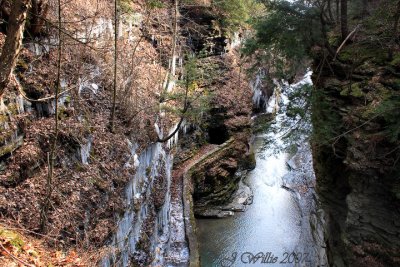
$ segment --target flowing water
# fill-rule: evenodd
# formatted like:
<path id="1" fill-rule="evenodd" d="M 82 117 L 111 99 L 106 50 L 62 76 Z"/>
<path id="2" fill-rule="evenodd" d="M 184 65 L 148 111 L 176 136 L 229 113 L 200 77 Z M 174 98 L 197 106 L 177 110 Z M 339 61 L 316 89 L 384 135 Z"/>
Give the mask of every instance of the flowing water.
<path id="1" fill-rule="evenodd" d="M 201 265 L 207 267 L 218 266 L 326 266 L 326 258 L 323 239 L 323 214 L 318 208 L 317 197 L 314 190 L 315 178 L 312 166 L 312 157 L 308 142 L 303 140 L 297 146 L 297 152 L 290 155 L 282 151 L 278 152 L 274 146 L 265 146 L 266 141 L 272 140 L 281 145 L 285 142 L 281 137 L 287 130 L 287 126 L 295 123 L 293 119 L 288 118 L 285 112 L 280 112 L 276 117 L 273 127 L 265 133 L 255 137 L 253 144 L 257 152 L 257 167 L 246 176 L 245 181 L 252 188 L 254 195 L 253 204 L 249 206 L 245 212 L 237 213 L 231 217 L 223 219 L 201 219 L 197 220 Z M 284 109 L 289 101 L 284 92 L 296 89 L 305 84 L 311 83 L 309 72 L 302 81 L 295 85 L 282 87 L 280 106 Z M 277 103 L 276 96 L 272 97 L 267 110 L 272 108 Z"/>

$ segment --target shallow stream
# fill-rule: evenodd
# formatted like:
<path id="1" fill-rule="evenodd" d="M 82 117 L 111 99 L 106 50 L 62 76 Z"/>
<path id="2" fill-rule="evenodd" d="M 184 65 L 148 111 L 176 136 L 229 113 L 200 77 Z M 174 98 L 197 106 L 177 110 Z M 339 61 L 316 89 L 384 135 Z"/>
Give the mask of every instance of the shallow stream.
<path id="1" fill-rule="evenodd" d="M 322 211 L 318 209 L 318 201 L 314 189 L 315 177 L 312 165 L 312 156 L 307 140 L 297 144 L 297 152 L 290 155 L 276 149 L 276 146 L 265 145 L 266 141 L 271 140 L 282 144 L 286 141 L 281 138 L 287 129 L 287 125 L 293 123 L 287 116 L 285 112 L 278 112 L 272 127 L 264 133 L 255 136 L 253 144 L 256 152 L 257 166 L 253 171 L 249 172 L 244 180 L 252 189 L 254 194 L 253 203 L 249 205 L 246 211 L 237 213 L 234 216 L 222 219 L 198 219 L 197 222 L 200 247 L 201 266 L 208 267 L 217 266 L 326 266 L 326 258 L 323 239 L 323 216 Z M 279 101 L 281 108 L 285 108 L 289 101 L 284 91 L 289 91 L 311 82 L 309 72 L 299 84 L 288 86 L 283 86 Z M 272 108 L 276 99 L 271 98 L 268 108 Z"/>

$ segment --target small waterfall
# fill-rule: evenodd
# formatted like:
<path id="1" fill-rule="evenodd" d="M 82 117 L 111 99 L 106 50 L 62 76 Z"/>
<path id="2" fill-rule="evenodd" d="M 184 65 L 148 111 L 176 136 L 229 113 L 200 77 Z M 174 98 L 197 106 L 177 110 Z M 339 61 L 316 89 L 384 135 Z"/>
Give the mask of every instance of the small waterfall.
<path id="1" fill-rule="evenodd" d="M 166 91 L 169 92 L 173 92 L 171 91 L 175 88 L 176 84 L 176 80 L 172 77 L 170 77 L 169 80 L 168 80 L 164 83 L 164 87 L 166 87 Z"/>
<path id="2" fill-rule="evenodd" d="M 23 96 L 20 93 L 14 100 L 19 114 L 27 112 L 31 112 L 33 106 L 37 112 L 38 117 L 50 116 L 55 114 L 55 99 L 53 98 L 47 100 L 43 102 L 32 102 L 25 100 Z M 59 95 L 58 102 L 59 107 L 63 106 L 67 107 L 71 99 L 69 93 L 64 91 Z M 60 82 L 61 89 L 66 90 L 67 88 L 67 81 L 63 79 Z M 20 83 L 19 77 L 15 77 L 18 83 Z M 0 109 L 1 112 L 1 106 Z"/>
<path id="3" fill-rule="evenodd" d="M 81 96 L 84 94 L 95 95 L 97 94 L 99 89 L 99 85 L 95 82 L 99 80 L 98 79 L 102 74 L 99 67 L 89 64 L 85 64 L 84 68 L 87 70 L 88 75 L 80 77 L 78 80 L 78 85 L 77 83 L 78 91 L 78 95 Z"/>
<path id="4" fill-rule="evenodd" d="M 34 102 L 33 105 L 34 106 L 37 113 L 37 116 L 41 117 L 45 117 L 50 116 L 55 114 L 55 101 L 54 99 L 50 99 L 45 102 Z M 58 104 L 59 108 L 62 107 L 67 107 L 71 98 L 71 97 L 67 92 L 60 95 L 59 94 Z"/>
<path id="5" fill-rule="evenodd" d="M 177 225 L 173 225 L 171 221 L 171 212 L 180 215 L 183 223 L 183 203 L 180 204 L 180 208 L 173 205 L 171 194 L 172 180 L 173 156 L 167 152 L 178 144 L 180 130 L 184 135 L 189 127 L 185 119 L 181 124 L 179 130 L 166 142 L 165 147 L 160 143 L 152 144 L 148 147 L 138 156 L 136 152 L 138 145 L 129 143 L 131 155 L 125 166 L 131 167 L 132 158 L 136 173 L 125 188 L 126 198 L 125 200 L 126 206 L 124 215 L 118 219 L 117 230 L 110 242 L 111 252 L 102 260 L 101 264 L 103 267 L 116 266 L 124 267 L 129 266 L 131 257 L 140 260 L 140 256 L 151 257 L 152 261 L 151 266 L 163 266 L 168 256 L 169 250 L 174 240 L 172 237 L 176 234 L 171 232 L 171 228 L 175 229 Z M 155 214 L 153 233 L 149 236 L 150 248 L 149 255 L 141 255 L 137 246 L 146 227 L 145 221 Z M 183 58 L 175 56 L 170 63 L 173 71 L 165 77 L 164 86 L 167 92 L 172 92 L 176 85 L 177 79 L 174 75 L 177 63 L 180 69 L 183 65 Z M 165 194 L 161 207 L 157 210 L 153 194 L 159 184 L 161 184 L 162 190 Z M 163 138 L 163 131 L 158 122 L 153 125 L 159 138 Z M 180 124 L 178 122 L 169 130 L 168 135 L 172 134 Z M 183 230 L 183 241 L 185 241 L 184 223 L 177 226 Z M 132 24 L 139 25 L 139 20 L 136 16 Z M 183 248 L 186 254 L 188 254 L 188 249 Z M 162 112 L 159 116 L 163 117 Z"/>
<path id="6" fill-rule="evenodd" d="M 2 113 L 6 113 L 7 111 L 7 107 L 5 106 L 3 97 L 1 97 L 0 100 L 0 112 Z"/>
<path id="7" fill-rule="evenodd" d="M 123 36 L 123 24 L 121 20 L 120 19 L 118 26 L 118 38 L 122 38 Z"/>
<path id="8" fill-rule="evenodd" d="M 268 100 L 267 104 L 266 105 L 266 113 L 274 113 L 278 112 L 279 108 L 279 104 L 281 96 L 282 89 L 283 89 L 281 85 L 277 80 L 273 80 L 275 87 L 272 95 Z M 287 104 L 286 102 L 285 104 Z"/>
<path id="9" fill-rule="evenodd" d="M 164 204 L 160 212 L 159 212 L 156 224 L 156 233 L 153 244 L 154 258 L 150 266 L 186 266 L 189 258 L 189 250 L 186 237 L 182 196 L 182 188 L 177 184 L 174 185 L 176 191 L 174 199 L 171 195 L 171 180 L 172 160 L 166 163 L 171 163 L 166 165 L 168 178 L 168 189 Z M 179 134 L 186 134 L 190 126 L 184 119 L 175 135 L 166 144 L 167 148 L 171 149 L 177 146 L 179 139 Z M 177 129 L 179 122 L 169 130 L 169 135 Z"/>
<path id="10" fill-rule="evenodd" d="M 181 57 L 179 57 L 178 62 L 180 70 L 181 69 L 183 68 L 183 58 Z"/>
<path id="11" fill-rule="evenodd" d="M 74 33 L 76 39 L 80 40 L 82 42 L 87 43 L 93 41 L 98 44 L 108 39 L 113 38 L 114 34 L 114 29 L 113 20 L 108 18 L 98 18 L 93 22 L 87 23 L 84 29 L 81 29 Z M 143 20 L 143 15 L 140 13 L 134 13 L 129 15 L 122 15 L 118 27 L 118 38 L 122 38 L 126 36 L 128 41 L 134 41 L 133 27 L 139 27 Z M 35 49 L 35 47 L 32 48 Z"/>

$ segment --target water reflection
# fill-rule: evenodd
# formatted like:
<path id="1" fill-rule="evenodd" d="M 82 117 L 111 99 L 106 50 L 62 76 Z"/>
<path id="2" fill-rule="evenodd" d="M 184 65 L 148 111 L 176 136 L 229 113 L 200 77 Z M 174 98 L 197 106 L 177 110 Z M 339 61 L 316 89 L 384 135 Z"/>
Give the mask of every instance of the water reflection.
<path id="1" fill-rule="evenodd" d="M 250 252 L 254 255 L 261 251 L 265 253 L 270 252 L 281 260 L 284 252 L 291 252 L 295 250 L 301 231 L 301 212 L 298 206 L 295 195 L 289 191 L 281 188 L 283 176 L 289 171 L 286 165 L 287 155 L 282 153 L 278 155 L 264 158 L 259 154 L 257 158 L 257 168 L 248 174 L 247 183 L 251 185 L 254 193 L 254 197 L 253 204 L 243 213 L 237 213 L 235 216 L 223 219 L 206 219 L 198 220 L 199 239 L 201 248 L 201 260 L 202 266 L 223 266 L 220 263 L 224 258 L 231 257 L 234 252 L 238 253 L 239 258 L 246 252 Z M 229 266 L 243 266 L 242 259 L 237 259 L 235 263 Z M 251 266 L 264 266 L 260 260 Z M 262 138 L 257 138 L 256 146 L 262 144 Z M 293 264 L 288 265 L 277 263 L 280 266 L 293 266 Z M 243 259 L 249 259 L 246 254 Z"/>

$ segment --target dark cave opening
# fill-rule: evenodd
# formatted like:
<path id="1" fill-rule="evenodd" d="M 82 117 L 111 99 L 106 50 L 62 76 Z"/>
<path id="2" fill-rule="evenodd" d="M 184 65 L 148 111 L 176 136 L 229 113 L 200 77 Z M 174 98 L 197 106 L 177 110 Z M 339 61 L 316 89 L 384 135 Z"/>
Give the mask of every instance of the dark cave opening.
<path id="1" fill-rule="evenodd" d="M 220 125 L 212 127 L 208 128 L 209 143 L 218 145 L 222 144 L 229 139 L 229 136 L 228 131 L 225 125 Z"/>

